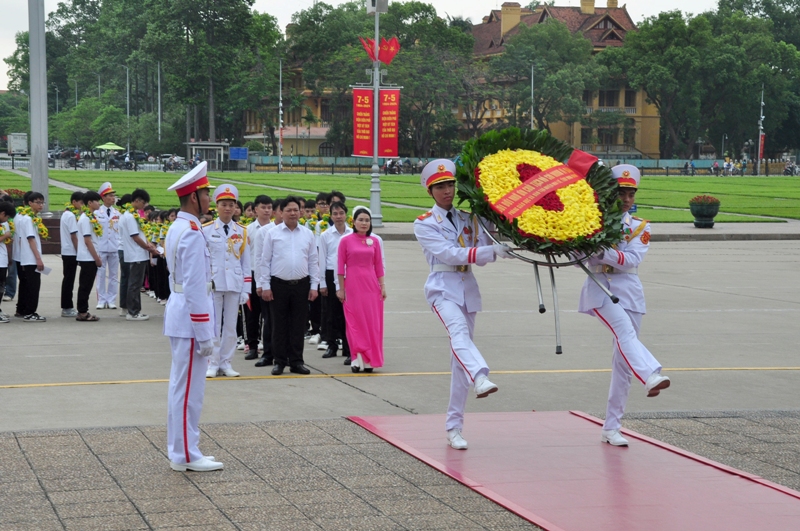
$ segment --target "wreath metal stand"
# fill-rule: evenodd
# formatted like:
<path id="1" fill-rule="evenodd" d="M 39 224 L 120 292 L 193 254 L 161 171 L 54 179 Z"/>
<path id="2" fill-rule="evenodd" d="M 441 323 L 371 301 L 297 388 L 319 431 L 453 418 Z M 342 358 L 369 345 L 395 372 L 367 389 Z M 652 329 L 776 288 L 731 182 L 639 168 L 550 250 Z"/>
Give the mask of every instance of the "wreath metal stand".
<path id="1" fill-rule="evenodd" d="M 533 265 L 540 314 L 547 312 L 543 300 L 543 293 L 540 276 L 539 266 L 548 268 L 550 277 L 553 301 L 553 309 L 555 316 L 556 344 L 556 355 L 562 354 L 558 298 L 554 272 L 555 268 L 577 265 L 588 275 L 609 298 L 615 304 L 619 303 L 619 298 L 609 291 L 586 266 L 584 262 L 589 258 L 587 256 L 559 262 L 559 256 L 553 253 L 534 253 L 524 248 L 512 248 L 509 254 L 513 257 Z M 505 244 L 497 239 L 498 231 L 489 231 L 483 218 L 479 218 L 484 230 L 495 244 Z M 545 257 L 545 261 L 528 257 L 518 253 L 522 251 Z"/>

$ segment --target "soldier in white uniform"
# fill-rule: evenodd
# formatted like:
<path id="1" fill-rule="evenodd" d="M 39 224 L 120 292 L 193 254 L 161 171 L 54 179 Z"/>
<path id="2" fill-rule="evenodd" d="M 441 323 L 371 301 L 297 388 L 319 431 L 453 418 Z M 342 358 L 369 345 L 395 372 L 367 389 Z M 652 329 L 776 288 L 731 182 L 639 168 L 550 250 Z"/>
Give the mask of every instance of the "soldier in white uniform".
<path id="1" fill-rule="evenodd" d="M 609 329 L 614 337 L 613 343 L 612 374 L 606 416 L 600 441 L 616 446 L 627 446 L 628 442 L 620 433 L 622 416 L 627 402 L 632 376 L 644 385 L 648 397 L 656 396 L 670 385 L 669 378 L 660 374 L 662 366 L 638 339 L 642 316 L 646 312 L 644 294 L 637 270 L 649 247 L 650 226 L 647 221 L 631 216 L 628 212 L 634 202 L 641 176 L 638 169 L 631 165 L 617 165 L 611 169 L 619 184 L 619 193 L 624 213 L 623 222 L 623 240 L 612 249 L 606 250 L 589 258 L 587 265 L 610 291 L 620 299 L 615 305 L 592 280 L 587 278 L 580 294 L 579 311 L 597 317 L 603 325 Z"/>
<path id="2" fill-rule="evenodd" d="M 211 255 L 212 281 L 214 285 L 215 333 L 221 333 L 220 341 L 209 360 L 206 377 L 213 378 L 219 374 L 230 377 L 236 377 L 240 374 L 231 368 L 231 364 L 236 348 L 236 324 L 239 305 L 248 302 L 251 286 L 251 268 L 246 227 L 232 220 L 238 198 L 238 189 L 230 184 L 223 184 L 216 188 L 214 195 L 214 201 L 217 206 L 218 218 L 203 225 L 203 230 Z"/>
<path id="3" fill-rule="evenodd" d="M 464 409 L 470 387 L 474 387 L 477 397 L 481 399 L 498 390 L 497 386 L 488 380 L 489 369 L 483 357 L 473 342 L 473 333 L 476 314 L 481 310 L 481 300 L 477 282 L 471 270 L 472 264 L 482 266 L 495 260 L 496 256 L 509 257 L 507 245 L 492 244 L 477 217 L 455 209 L 452 204 L 455 194 L 455 165 L 448 159 L 438 159 L 429 163 L 422 171 L 421 182 L 437 204 L 414 222 L 414 232 L 430 266 L 430 273 L 425 286 L 426 299 L 443 324 L 450 338 L 452 371 L 450 397 L 446 421 L 448 444 L 455 449 L 467 450 L 467 443 L 462 436 Z"/>
<path id="4" fill-rule="evenodd" d="M 203 454 L 199 450 L 199 420 L 203 403 L 207 358 L 212 355 L 216 336 L 214 328 L 215 319 L 212 293 L 210 253 L 198 218 L 207 211 L 210 201 L 206 171 L 207 163 L 203 162 L 169 188 L 177 192 L 180 199 L 181 210 L 169 230 L 165 242 L 165 253 L 170 273 L 169 281 L 171 294 L 165 307 L 164 334 L 170 338 L 172 361 L 168 397 L 167 443 L 171 469 L 178 471 L 208 471 L 222 469 L 224 465 Z"/>
<path id="5" fill-rule="evenodd" d="M 115 205 L 116 201 L 116 195 L 110 182 L 106 182 L 99 188 L 98 192 L 101 196 L 102 204 L 99 209 L 95 211 L 95 216 L 103 229 L 102 236 L 98 239 L 97 249 L 103 264 L 97 273 L 96 285 L 98 302 L 96 309 L 116 309 L 116 297 L 119 287 L 119 230 L 118 225 L 120 214 Z"/>

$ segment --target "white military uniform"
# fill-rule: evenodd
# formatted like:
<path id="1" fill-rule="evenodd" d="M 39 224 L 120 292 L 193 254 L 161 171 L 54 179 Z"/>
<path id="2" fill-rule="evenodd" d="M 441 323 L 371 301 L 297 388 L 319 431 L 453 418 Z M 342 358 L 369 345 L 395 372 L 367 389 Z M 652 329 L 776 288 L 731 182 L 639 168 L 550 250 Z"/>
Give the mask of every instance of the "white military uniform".
<path id="1" fill-rule="evenodd" d="M 113 206 L 107 207 L 101 204 L 100 208 L 94 213 L 103 230 L 102 234 L 97 243 L 97 251 L 103 264 L 98 270 L 96 282 L 98 305 L 114 307 L 119 286 L 119 230 L 118 225 L 120 218 L 120 212 Z M 104 183 L 99 192 L 101 196 L 113 192 L 110 183 Z"/>
<path id="2" fill-rule="evenodd" d="M 649 248 L 650 226 L 648 222 L 626 213 L 623 218 L 623 229 L 624 239 L 613 248 L 591 257 L 587 260 L 587 266 L 604 285 L 620 300 L 615 305 L 590 278 L 586 279 L 580 295 L 579 312 L 596 316 L 613 334 L 612 374 L 604 430 L 619 430 L 621 425 L 633 375 L 644 385 L 652 373 L 661 371 L 660 364 L 638 338 L 642 316 L 646 312 L 644 293 L 638 274 L 638 268 Z"/>
<path id="3" fill-rule="evenodd" d="M 171 293 L 165 308 L 163 333 L 170 338 L 172 357 L 168 401 L 167 441 L 169 458 L 173 463 L 184 464 L 204 459 L 198 447 L 199 439 L 199 422 L 203 401 L 207 360 L 199 355 L 198 344 L 216 339 L 213 297 L 211 291 L 211 259 L 199 219 L 192 214 L 181 211 L 170 227 L 165 242 L 165 253 L 170 274 L 169 281 Z M 206 185 L 205 164 L 201 162 L 200 166 L 182 178 L 177 184 L 183 184 L 185 179 L 195 177 L 198 170 L 202 170 Z M 178 188 L 178 194 L 184 188 Z"/>
<path id="4" fill-rule="evenodd" d="M 215 333 L 220 333 L 220 342 L 209 359 L 208 374 L 222 370 L 231 369 L 231 361 L 234 356 L 237 339 L 236 328 L 238 309 L 249 297 L 251 286 L 251 269 L 246 227 L 231 220 L 227 225 L 228 229 L 226 234 L 225 225 L 219 218 L 204 225 L 203 230 L 211 256 L 211 273 L 214 290 L 213 296 L 215 312 Z M 224 193 L 224 189 L 234 188 L 230 185 L 222 185 L 217 188 L 217 194 Z"/>
<path id="5" fill-rule="evenodd" d="M 450 338 L 451 350 L 451 389 L 445 430 L 462 429 L 465 406 L 470 387 L 479 375 L 488 376 L 489 369 L 483 357 L 473 342 L 473 336 L 476 313 L 481 310 L 481 298 L 477 282 L 471 270 L 472 265 L 482 266 L 495 260 L 495 255 L 489 239 L 477 218 L 456 209 L 451 210 L 454 224 L 447 219 L 447 211 L 435 205 L 431 211 L 419 217 L 414 223 L 414 233 L 423 250 L 431 271 L 425 285 L 426 299 L 445 327 Z"/>

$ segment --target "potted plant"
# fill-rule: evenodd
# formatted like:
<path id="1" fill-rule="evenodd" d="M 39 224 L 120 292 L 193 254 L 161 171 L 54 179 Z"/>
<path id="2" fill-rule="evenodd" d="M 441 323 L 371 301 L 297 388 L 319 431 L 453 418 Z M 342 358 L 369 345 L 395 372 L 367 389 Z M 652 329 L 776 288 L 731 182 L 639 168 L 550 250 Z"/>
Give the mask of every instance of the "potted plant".
<path id="1" fill-rule="evenodd" d="M 710 195 L 697 195 L 689 201 L 690 210 L 694 218 L 694 224 L 696 228 L 713 228 L 714 224 L 714 217 L 718 214 L 720 206 L 720 200 Z"/>
<path id="2" fill-rule="evenodd" d="M 17 207 L 22 206 L 23 202 L 23 197 L 25 193 L 24 191 L 17 189 L 10 188 L 5 190 L 8 194 L 13 200 L 14 206 Z"/>

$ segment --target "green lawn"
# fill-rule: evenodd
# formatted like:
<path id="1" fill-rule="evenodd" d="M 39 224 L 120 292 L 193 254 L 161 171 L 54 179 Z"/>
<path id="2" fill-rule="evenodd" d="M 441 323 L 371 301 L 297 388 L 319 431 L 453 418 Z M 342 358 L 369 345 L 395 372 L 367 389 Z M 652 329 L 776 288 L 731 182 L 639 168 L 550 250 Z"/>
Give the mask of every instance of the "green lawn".
<path id="1" fill-rule="evenodd" d="M 692 222 L 692 217 L 688 210 L 688 202 L 691 197 L 701 194 L 711 194 L 721 199 L 721 212 L 715 219 L 720 222 L 777 221 L 768 219 L 748 217 L 752 215 L 800 219 L 800 180 L 796 177 L 712 177 L 646 176 L 637 195 L 638 215 L 655 222 Z M 319 191 L 339 190 L 351 199 L 349 204 L 368 203 L 371 177 L 367 175 L 278 174 L 237 172 L 233 173 L 212 172 L 210 176 L 213 184 L 236 180 L 243 202 L 265 193 L 274 198 L 289 195 L 290 191 L 278 189 L 283 188 L 299 191 L 299 195 L 311 198 Z M 138 187 L 144 188 L 151 194 L 151 202 L 159 208 L 177 207 L 177 199 L 173 193 L 166 190 L 180 175 L 175 173 L 155 172 L 50 170 L 49 175 L 53 179 L 96 190 L 104 181 L 110 181 L 120 196 Z M 430 207 L 431 199 L 420 185 L 418 176 L 381 176 L 381 201 L 417 207 L 412 210 L 383 205 L 384 221 L 410 221 Z M 0 187 L 29 188 L 31 181 L 0 169 Z M 51 203 L 59 206 L 68 200 L 69 192 L 50 186 Z M 677 208 L 682 210 L 655 209 L 651 207 Z M 726 214 L 745 214 L 745 216 L 732 216 Z"/>

